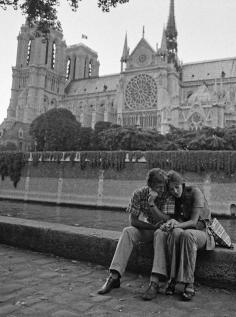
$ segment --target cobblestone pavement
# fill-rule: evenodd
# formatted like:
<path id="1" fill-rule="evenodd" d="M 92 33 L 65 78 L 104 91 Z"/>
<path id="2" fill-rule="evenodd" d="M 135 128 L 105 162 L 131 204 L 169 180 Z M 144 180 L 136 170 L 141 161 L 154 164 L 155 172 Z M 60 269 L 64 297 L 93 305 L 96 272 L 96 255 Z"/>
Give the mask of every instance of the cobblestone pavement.
<path id="1" fill-rule="evenodd" d="M 197 285 L 197 293 L 192 302 L 180 302 L 179 294 L 169 297 L 161 294 L 154 300 L 150 302 L 142 301 L 141 296 L 148 284 L 148 278 L 129 273 L 124 276 L 121 287 L 104 296 L 97 295 L 96 291 L 103 283 L 107 275 L 106 269 L 98 265 L 70 260 L 24 250 L 17 249 L 0 244 L 0 316 L 15 317 L 21 316 L 42 317 L 109 316 L 134 316 L 189 317 L 236 317 L 236 291 L 210 288 L 202 285 Z"/>

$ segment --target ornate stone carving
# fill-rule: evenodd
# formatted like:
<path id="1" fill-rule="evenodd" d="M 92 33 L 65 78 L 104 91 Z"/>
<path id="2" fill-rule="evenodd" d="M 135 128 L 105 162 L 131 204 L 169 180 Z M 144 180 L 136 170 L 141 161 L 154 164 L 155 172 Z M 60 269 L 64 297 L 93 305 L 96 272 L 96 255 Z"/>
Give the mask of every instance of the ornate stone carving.
<path id="1" fill-rule="evenodd" d="M 150 109 L 155 108 L 157 104 L 157 85 L 155 81 L 150 75 L 144 74 L 140 74 L 134 77 L 129 81 L 125 90 L 125 96 L 126 106 L 130 109 L 138 110 L 147 108 Z"/>

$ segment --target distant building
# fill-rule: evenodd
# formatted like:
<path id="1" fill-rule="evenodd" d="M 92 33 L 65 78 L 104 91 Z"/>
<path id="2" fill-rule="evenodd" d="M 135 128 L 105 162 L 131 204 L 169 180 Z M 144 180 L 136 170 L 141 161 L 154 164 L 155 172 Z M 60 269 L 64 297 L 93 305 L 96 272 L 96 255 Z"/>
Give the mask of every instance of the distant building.
<path id="1" fill-rule="evenodd" d="M 8 131 L 17 127 L 26 129 L 34 118 L 52 108 L 57 107 L 65 107 L 73 113 L 82 126 L 93 127 L 97 121 L 109 121 L 126 126 L 139 126 L 158 130 L 162 133 L 167 133 L 170 124 L 185 129 L 198 129 L 203 126 L 218 127 L 226 127 L 236 124 L 236 58 L 231 58 L 184 64 L 180 63 L 178 58 L 177 33 L 174 10 L 174 0 L 170 0 L 170 8 L 167 26 L 164 28 L 160 47 L 153 48 L 146 40 L 144 30 L 141 38 L 136 47 L 130 52 L 126 34 L 121 59 L 121 71 L 117 74 L 99 76 L 99 63 L 97 53 L 82 43 L 67 47 L 61 32 L 52 30 L 47 40 L 34 36 L 34 29 L 23 25 L 19 34 L 16 64 L 13 68 L 12 91 L 6 118 L 0 127 L 2 142 L 7 139 Z M 26 150 L 29 145 L 28 141 L 22 144 L 22 148 Z"/>

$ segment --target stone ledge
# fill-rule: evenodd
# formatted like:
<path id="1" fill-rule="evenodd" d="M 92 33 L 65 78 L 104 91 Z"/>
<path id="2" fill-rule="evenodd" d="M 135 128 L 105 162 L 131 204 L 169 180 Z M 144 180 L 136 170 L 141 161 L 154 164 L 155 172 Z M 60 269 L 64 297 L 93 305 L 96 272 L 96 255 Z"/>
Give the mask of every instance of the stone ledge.
<path id="1" fill-rule="evenodd" d="M 119 236 L 121 232 L 80 227 L 74 227 L 66 225 L 29 220 L 17 218 L 0 216 L 0 243 L 28 249 L 40 252 L 49 253 L 66 258 L 75 259 L 97 263 L 108 267 L 112 259 Z M 196 269 L 196 278 L 207 284 L 221 287 L 236 288 L 236 250 L 231 250 L 220 248 L 216 248 L 215 250 L 199 252 Z M 131 256 L 128 266 L 129 270 L 136 272 L 149 274 L 151 270 L 152 257 L 153 253 L 152 244 L 140 244 L 134 250 Z"/>

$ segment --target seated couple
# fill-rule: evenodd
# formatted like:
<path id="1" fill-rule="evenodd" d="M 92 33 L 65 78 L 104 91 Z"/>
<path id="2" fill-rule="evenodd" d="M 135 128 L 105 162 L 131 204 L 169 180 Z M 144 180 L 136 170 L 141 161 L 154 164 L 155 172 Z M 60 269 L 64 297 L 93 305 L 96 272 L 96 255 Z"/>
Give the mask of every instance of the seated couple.
<path id="1" fill-rule="evenodd" d="M 174 295 L 176 283 L 184 283 L 185 285 L 182 295 L 182 300 L 191 300 L 195 293 L 194 288 L 194 274 L 197 254 L 197 250 L 202 249 L 212 250 L 216 245 L 211 235 L 208 235 L 205 225 L 204 220 L 210 219 L 210 211 L 204 196 L 198 187 L 184 185 L 184 181 L 181 175 L 174 171 L 165 172 L 157 167 L 149 171 L 147 178 L 147 186 L 140 188 L 134 192 L 127 210 L 130 214 L 129 218 L 130 226 L 125 228 L 121 235 L 109 270 L 110 274 L 105 283 L 97 294 L 105 294 L 109 292 L 114 288 L 120 288 L 120 279 L 124 273 L 134 244 L 141 242 L 153 242 L 154 254 L 152 270 L 149 287 L 142 296 L 144 300 L 151 300 L 156 297 L 159 289 L 159 281 L 160 277 L 164 277 L 169 283 L 166 289 L 166 295 Z M 173 214 L 168 214 L 168 210 L 171 206 L 175 208 Z M 145 217 L 145 221 L 142 220 L 141 216 Z"/>

